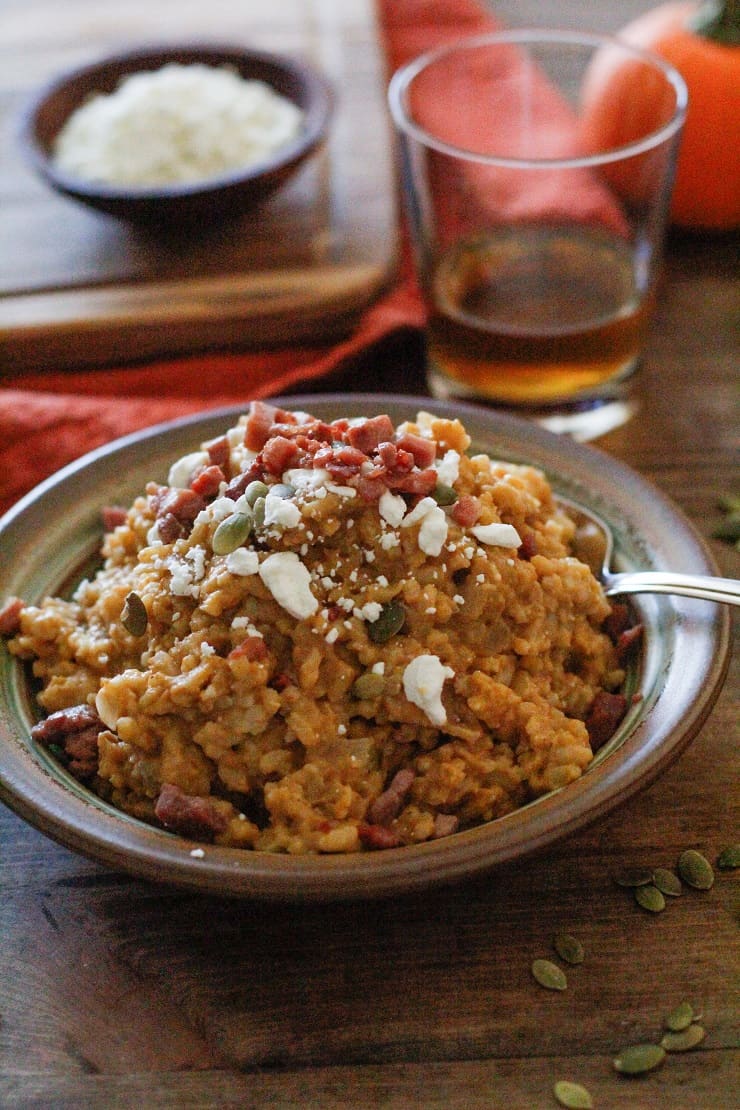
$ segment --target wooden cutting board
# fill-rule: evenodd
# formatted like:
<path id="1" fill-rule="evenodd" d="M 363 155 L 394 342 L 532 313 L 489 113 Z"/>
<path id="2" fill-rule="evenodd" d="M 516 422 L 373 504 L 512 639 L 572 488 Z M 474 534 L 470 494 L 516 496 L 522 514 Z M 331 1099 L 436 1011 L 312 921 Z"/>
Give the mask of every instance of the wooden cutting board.
<path id="1" fill-rule="evenodd" d="M 397 259 L 397 217 L 391 133 L 385 102 L 386 74 L 373 0 L 0 0 L 0 373 L 100 365 L 193 351 L 321 341 L 341 335 L 393 276 Z M 227 227 L 213 228 L 195 240 L 191 233 L 162 240 L 56 195 L 23 164 L 14 132 L 22 105 L 36 88 L 61 71 L 138 44 L 198 40 L 249 45 L 303 57 L 322 71 L 334 86 L 336 105 L 327 144 L 288 185 L 254 213 Z"/>

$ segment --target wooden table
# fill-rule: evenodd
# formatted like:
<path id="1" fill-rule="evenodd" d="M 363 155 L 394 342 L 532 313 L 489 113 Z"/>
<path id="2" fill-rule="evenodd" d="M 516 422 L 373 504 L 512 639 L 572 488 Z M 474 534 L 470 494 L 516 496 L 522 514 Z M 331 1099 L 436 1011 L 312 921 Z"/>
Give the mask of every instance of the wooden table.
<path id="1" fill-rule="evenodd" d="M 388 902 L 282 908 L 182 893 L 112 873 L 55 845 L 3 808 L 0 812 L 0 1102 L 4 1107 L 127 1107 L 518 1108 L 556 1107 L 552 1084 L 563 1077 L 587 1085 L 597 1107 L 726 1110 L 738 1105 L 738 879 L 723 871 L 709 893 L 687 892 L 657 916 L 641 910 L 613 880 L 623 865 L 673 865 L 681 849 L 695 846 L 713 860 L 723 847 L 738 840 L 738 750 L 736 729 L 740 670 L 737 652 L 723 691 L 703 730 L 678 762 L 651 788 L 594 826 L 562 841 L 546 854 L 473 882 Z M 672 234 L 668 247 L 665 282 L 637 390 L 642 407 L 636 417 L 598 442 L 600 447 L 631 465 L 675 499 L 706 538 L 720 519 L 717 498 L 737 483 L 736 241 Z M 707 1040 L 693 1052 L 673 1055 L 651 1076 L 627 1080 L 613 1071 L 612 1057 L 627 1044 L 659 1038 L 665 1013 L 686 998 L 702 1011 Z M 423 391 L 420 342 L 409 334 L 326 385 Z M 565 928 L 582 940 L 587 954 L 562 993 L 543 991 L 529 972 L 533 958 L 551 955 L 552 936 Z M 722 574 L 740 576 L 740 556 L 728 545 L 709 539 Z M 561 5 L 569 20 L 592 24 L 610 4 Z M 513 22 L 527 22 L 528 8 L 554 23 L 547 4 L 498 4 Z"/>

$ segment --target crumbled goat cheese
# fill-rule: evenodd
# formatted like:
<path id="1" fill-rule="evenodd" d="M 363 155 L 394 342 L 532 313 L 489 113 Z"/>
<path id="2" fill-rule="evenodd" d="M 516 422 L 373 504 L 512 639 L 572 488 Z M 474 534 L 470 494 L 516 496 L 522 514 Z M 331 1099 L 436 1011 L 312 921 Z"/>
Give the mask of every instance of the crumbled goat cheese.
<path id="1" fill-rule="evenodd" d="M 405 528 L 420 521 L 420 528 L 418 538 L 419 548 L 427 554 L 433 556 L 439 555 L 448 535 L 448 523 L 446 515 L 440 506 L 430 497 L 425 497 L 405 516 L 400 525 Z"/>
<path id="2" fill-rule="evenodd" d="M 297 490 L 314 490 L 330 481 L 330 474 L 326 469 L 320 468 L 311 469 L 303 468 L 296 468 L 285 470 L 282 476 L 282 480 Z"/>
<path id="3" fill-rule="evenodd" d="M 398 527 L 406 514 L 406 503 L 401 495 L 395 495 L 387 489 L 381 496 L 378 504 L 380 516 L 392 527 Z"/>
<path id="4" fill-rule="evenodd" d="M 399 546 L 400 542 L 400 539 L 397 533 L 389 532 L 382 535 L 381 536 L 379 541 L 382 548 L 386 551 L 388 551 L 395 547 Z"/>
<path id="5" fill-rule="evenodd" d="M 353 610 L 353 614 L 359 618 L 371 623 L 373 623 L 378 620 L 382 611 L 382 605 L 377 602 L 371 601 L 366 603 L 361 607 L 357 607 Z"/>
<path id="6" fill-rule="evenodd" d="M 436 465 L 439 481 L 452 487 L 459 477 L 460 453 L 450 448 Z"/>
<path id="7" fill-rule="evenodd" d="M 332 492 L 345 499 L 351 499 L 357 497 L 357 490 L 351 486 L 338 485 L 327 481 L 325 488 L 330 492 Z"/>
<path id="8" fill-rule="evenodd" d="M 265 514 L 264 521 L 266 526 L 276 524 L 288 528 L 295 527 L 300 521 L 302 517 L 301 510 L 293 501 L 268 492 L 265 499 Z"/>
<path id="9" fill-rule="evenodd" d="M 203 579 L 205 572 L 205 550 L 201 547 L 197 546 L 192 548 L 186 553 L 185 560 L 178 559 L 175 555 L 170 556 L 165 560 L 164 565 L 169 571 L 171 576 L 170 585 L 170 590 L 173 595 L 177 596 L 198 598 L 199 592 L 198 583 Z"/>
<path id="10" fill-rule="evenodd" d="M 383 675 L 385 672 L 385 661 L 379 661 L 374 663 L 370 669 L 372 673 Z"/>
<path id="11" fill-rule="evenodd" d="M 256 163 L 293 140 L 302 127 L 303 111 L 262 81 L 246 80 L 226 66 L 168 64 L 155 71 L 136 73 L 125 78 L 113 93 L 96 95 L 74 110 L 55 140 L 53 154 L 59 167 L 82 178 L 119 185 L 157 185 L 207 180 Z"/>
<path id="12" fill-rule="evenodd" d="M 194 472 L 199 468 L 206 465 L 210 462 L 208 454 L 204 451 L 196 451 L 182 457 L 171 466 L 168 475 L 167 484 L 172 488 L 184 489 L 188 487 Z"/>
<path id="13" fill-rule="evenodd" d="M 500 523 L 493 523 L 474 526 L 471 530 L 472 534 L 482 543 L 491 546 L 498 546 L 506 548 L 518 548 L 521 544 L 521 538 L 518 532 L 512 525 Z"/>
<path id="14" fill-rule="evenodd" d="M 310 591 L 310 572 L 294 552 L 277 552 L 268 556 L 259 566 L 259 575 L 277 603 L 296 619 L 305 619 L 317 611 L 319 603 Z"/>
<path id="15" fill-rule="evenodd" d="M 226 569 L 232 574 L 238 576 L 249 576 L 258 572 L 259 566 L 259 559 L 257 553 L 250 549 L 242 548 L 238 548 L 229 554 L 226 559 Z"/>
<path id="16" fill-rule="evenodd" d="M 445 679 L 454 677 L 454 671 L 449 667 L 443 665 L 436 655 L 425 654 L 416 657 L 406 666 L 403 676 L 403 685 L 406 698 L 422 710 L 434 726 L 441 727 L 446 723 L 447 715 L 441 700 L 441 695 Z"/>

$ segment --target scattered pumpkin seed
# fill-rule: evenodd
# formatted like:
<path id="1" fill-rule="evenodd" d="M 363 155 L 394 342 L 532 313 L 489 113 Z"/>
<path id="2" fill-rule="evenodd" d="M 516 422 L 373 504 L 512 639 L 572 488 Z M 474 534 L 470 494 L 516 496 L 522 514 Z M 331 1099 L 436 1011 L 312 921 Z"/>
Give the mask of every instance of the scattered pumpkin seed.
<path id="1" fill-rule="evenodd" d="M 585 951 L 582 943 L 570 934 L 563 932 L 558 932 L 553 939 L 553 947 L 562 960 L 569 964 L 574 965 L 580 964 L 584 961 Z"/>
<path id="2" fill-rule="evenodd" d="M 643 886 L 652 882 L 653 878 L 653 873 L 652 869 L 643 867 L 624 867 L 615 877 L 615 882 L 620 886 L 626 888 L 631 888 Z"/>
<path id="3" fill-rule="evenodd" d="M 383 676 L 377 673 L 371 671 L 367 671 L 359 676 L 352 686 L 352 693 L 354 697 L 361 700 L 366 699 L 373 699 L 378 697 L 382 694 L 385 684 Z"/>
<path id="4" fill-rule="evenodd" d="M 254 526 L 258 528 L 263 527 L 265 518 L 266 506 L 265 496 L 259 495 L 261 496 L 257 496 L 252 507 Z"/>
<path id="5" fill-rule="evenodd" d="M 637 903 L 643 908 L 653 913 L 658 913 L 663 911 L 666 905 L 664 895 L 657 887 L 651 883 L 642 886 L 636 887 L 634 891 L 634 896 Z"/>
<path id="6" fill-rule="evenodd" d="M 681 896 L 683 890 L 681 882 L 678 876 L 672 871 L 666 868 L 658 867 L 653 870 L 653 885 L 663 894 L 670 897 L 676 897 Z"/>
<path id="7" fill-rule="evenodd" d="M 443 506 L 448 506 L 454 504 L 458 499 L 457 491 L 452 487 L 442 482 L 438 482 L 431 495 L 438 505 Z"/>
<path id="8" fill-rule="evenodd" d="M 660 1045 L 645 1043 L 627 1047 L 620 1052 L 613 1062 L 614 1069 L 621 1074 L 630 1076 L 643 1074 L 659 1066 L 665 1059 L 666 1053 L 664 1048 Z"/>
<path id="9" fill-rule="evenodd" d="M 660 1044 L 667 1052 L 682 1052 L 691 1050 L 700 1044 L 704 1039 L 706 1034 L 705 1030 L 701 1025 L 694 1023 L 682 1030 L 667 1032 L 662 1038 Z"/>
<path id="10" fill-rule="evenodd" d="M 724 494 L 719 499 L 718 504 L 719 508 L 726 512 L 740 512 L 740 495 Z"/>
<path id="11" fill-rule="evenodd" d="M 593 1100 L 588 1090 L 580 1084 L 565 1080 L 559 1080 L 554 1085 L 553 1092 L 559 1104 L 569 1110 L 593 1110 Z"/>
<path id="12" fill-rule="evenodd" d="M 700 890 L 707 890 L 711 888 L 714 882 L 714 873 L 711 865 L 704 855 L 692 848 L 683 852 L 679 857 L 677 867 L 679 875 L 687 885 Z"/>
<path id="13" fill-rule="evenodd" d="M 123 626 L 132 636 L 139 637 L 145 633 L 148 623 L 148 614 L 143 602 L 137 593 L 131 591 L 126 596 L 121 616 L 121 622 Z"/>
<path id="14" fill-rule="evenodd" d="M 736 511 L 727 514 L 724 518 L 712 531 L 711 535 L 714 538 L 736 543 L 740 538 L 740 512 Z"/>
<path id="15" fill-rule="evenodd" d="M 541 986 L 551 990 L 562 991 L 567 988 L 567 978 L 562 969 L 552 962 L 546 959 L 535 959 L 531 966 L 531 970 L 534 977 Z"/>
<path id="16" fill-rule="evenodd" d="M 406 620 L 406 610 L 400 602 L 392 601 L 384 605 L 377 620 L 371 623 L 367 623 L 367 629 L 370 639 L 375 643 L 385 643 L 401 630 Z"/>
<path id="17" fill-rule="evenodd" d="M 732 870 L 740 867 L 740 844 L 736 844 L 723 849 L 717 859 L 717 867 L 722 870 Z"/>
<path id="18" fill-rule="evenodd" d="M 673 1032 L 680 1032 L 689 1027 L 694 1019 L 695 1015 L 691 1003 L 684 1001 L 675 1007 L 666 1017 L 665 1022 L 667 1029 Z"/>
<path id="19" fill-rule="evenodd" d="M 253 508 L 255 503 L 258 498 L 266 496 L 269 490 L 267 485 L 263 482 L 258 480 L 254 480 L 247 485 L 244 496 L 248 505 Z"/>
<path id="20" fill-rule="evenodd" d="M 252 529 L 253 523 L 252 515 L 241 512 L 237 512 L 228 517 L 219 524 L 213 535 L 211 545 L 215 555 L 226 555 L 234 551 L 243 544 L 248 537 Z"/>

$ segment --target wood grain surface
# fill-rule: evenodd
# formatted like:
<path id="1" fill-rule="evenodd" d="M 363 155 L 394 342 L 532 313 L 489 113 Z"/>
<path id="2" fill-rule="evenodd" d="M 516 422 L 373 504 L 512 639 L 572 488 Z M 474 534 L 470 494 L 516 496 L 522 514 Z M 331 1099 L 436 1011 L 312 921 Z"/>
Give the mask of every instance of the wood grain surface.
<path id="1" fill-rule="evenodd" d="M 722 848 L 740 840 L 738 713 L 740 667 L 734 619 L 734 655 L 723 691 L 702 730 L 677 763 L 649 789 L 588 829 L 567 837 L 547 853 L 473 882 L 401 899 L 334 906 L 279 907 L 190 895 L 131 879 L 75 856 L 0 808 L 0 1105 L 14 1109 L 241 1107 L 425 1110 L 546 1110 L 557 1107 L 552 1084 L 563 1077 L 586 1085 L 598 1110 L 736 1110 L 740 1086 L 738 873 L 719 872 L 710 892 L 686 891 L 657 916 L 640 909 L 613 878 L 624 865 L 674 866 L 680 850 L 694 846 L 714 861 Z M 720 574 L 740 576 L 740 553 L 710 535 L 721 519 L 718 498 L 738 486 L 737 239 L 673 234 L 667 245 L 665 274 L 643 366 L 634 384 L 637 415 L 596 444 L 659 486 L 683 509 L 714 552 Z M 701 1011 L 707 1038 L 695 1051 L 672 1055 L 651 1075 L 629 1080 L 614 1072 L 612 1059 L 626 1044 L 659 1039 L 666 1013 L 684 999 Z M 424 391 L 420 337 L 406 333 L 325 383 L 326 388 Z M 567 991 L 545 992 L 530 975 L 532 959 L 553 956 L 552 937 L 561 928 L 574 933 L 586 947 L 584 963 L 569 969 Z M 511 0 L 496 7 L 516 21 L 558 22 L 559 3 Z M 561 4 L 566 17 L 604 26 L 625 12 L 606 0 Z"/>
<path id="2" fill-rule="evenodd" d="M 206 348 L 249 347 L 340 335 L 391 277 L 396 264 L 397 220 L 393 163 L 385 101 L 385 70 L 372 0 L 155 0 L 133 0 L 125 4 L 102 0 L 2 0 L 0 12 L 0 370 L 92 365 Z M 268 202 L 235 223 L 205 229 L 187 239 L 156 237 L 56 195 L 24 165 L 15 137 L 21 111 L 33 92 L 56 74 L 127 47 L 149 43 L 202 41 L 251 45 L 303 58 L 325 73 L 337 92 L 327 147 L 303 167 L 296 178 Z"/>

